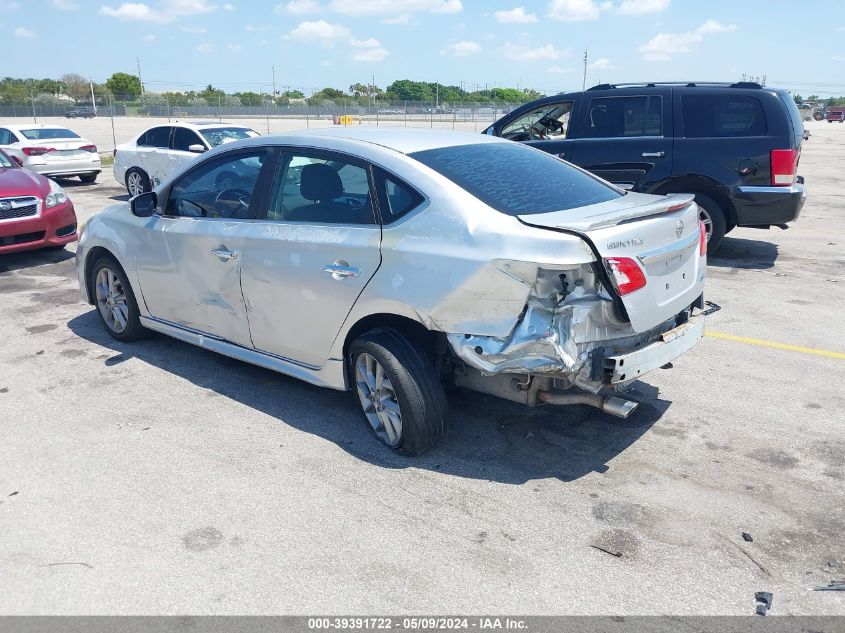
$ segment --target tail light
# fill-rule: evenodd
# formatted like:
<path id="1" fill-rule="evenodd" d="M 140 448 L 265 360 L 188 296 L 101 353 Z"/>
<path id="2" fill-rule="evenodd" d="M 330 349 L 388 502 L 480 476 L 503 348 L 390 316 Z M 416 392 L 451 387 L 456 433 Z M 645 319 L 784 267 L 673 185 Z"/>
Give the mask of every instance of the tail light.
<path id="1" fill-rule="evenodd" d="M 771 182 L 772 186 L 788 186 L 796 183 L 797 173 L 797 167 L 800 151 L 796 149 L 791 149 L 787 150 L 772 150 L 770 155 L 771 171 Z"/>
<path id="2" fill-rule="evenodd" d="M 707 249 L 707 242 L 706 227 L 703 221 L 699 221 L 699 231 L 700 235 L 699 246 L 699 253 L 702 257 L 706 255 Z"/>
<path id="3" fill-rule="evenodd" d="M 642 270 L 639 266 L 633 259 L 625 257 L 615 257 L 603 259 L 616 289 L 620 296 L 629 294 L 646 286 L 646 279 Z"/>
<path id="4" fill-rule="evenodd" d="M 97 149 L 96 145 L 84 145 L 79 148 L 80 150 L 84 150 L 89 152 L 92 153 L 96 153 Z"/>
<path id="5" fill-rule="evenodd" d="M 40 156 L 55 150 L 53 148 L 43 147 L 25 147 L 21 149 L 23 153 L 28 156 Z"/>

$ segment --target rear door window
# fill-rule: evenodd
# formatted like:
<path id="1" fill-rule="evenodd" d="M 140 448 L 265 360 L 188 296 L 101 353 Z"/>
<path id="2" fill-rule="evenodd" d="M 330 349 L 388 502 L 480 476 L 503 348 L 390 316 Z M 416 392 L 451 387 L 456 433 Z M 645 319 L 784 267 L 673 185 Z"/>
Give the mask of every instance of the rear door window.
<path id="1" fill-rule="evenodd" d="M 597 98 L 591 100 L 587 111 L 584 138 L 659 137 L 663 135 L 662 124 L 662 97 L 658 95 L 651 96 L 632 96 Z"/>
<path id="2" fill-rule="evenodd" d="M 10 145 L 18 142 L 17 137 L 9 130 L 4 128 L 0 128 L 0 145 Z"/>
<path id="3" fill-rule="evenodd" d="M 767 130 L 766 121 L 762 104 L 757 98 L 740 95 L 698 95 L 684 94 L 681 99 L 684 134 L 686 138 L 739 137 L 766 135 Z"/>
<path id="4" fill-rule="evenodd" d="M 163 148 L 168 148 L 170 139 L 171 127 L 167 126 L 163 126 L 161 127 L 156 127 L 149 130 L 140 137 L 137 143 L 137 146 Z"/>

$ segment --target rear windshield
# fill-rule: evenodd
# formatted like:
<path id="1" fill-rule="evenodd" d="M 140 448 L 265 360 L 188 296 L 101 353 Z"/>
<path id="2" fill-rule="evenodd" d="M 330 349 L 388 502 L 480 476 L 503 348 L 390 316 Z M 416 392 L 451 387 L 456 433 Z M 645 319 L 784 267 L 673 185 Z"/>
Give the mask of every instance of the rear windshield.
<path id="1" fill-rule="evenodd" d="M 68 129 L 62 128 L 45 128 L 41 129 L 29 129 L 21 130 L 22 135 L 26 138 L 30 140 L 64 139 L 65 138 L 80 138 L 77 134 Z"/>
<path id="2" fill-rule="evenodd" d="M 250 129 L 241 127 L 223 127 L 219 128 L 201 130 L 201 134 L 208 142 L 211 147 L 216 147 L 224 143 L 248 138 L 257 137 L 258 133 Z"/>
<path id="3" fill-rule="evenodd" d="M 765 135 L 767 130 L 765 117 L 762 105 L 757 98 L 739 95 L 693 95 L 685 94 L 682 98 L 682 112 L 684 127 L 684 137 L 690 138 L 731 137 L 760 136 Z"/>
<path id="4" fill-rule="evenodd" d="M 440 173 L 494 209 L 510 216 L 536 214 L 570 209 L 609 201 L 623 195 L 608 184 L 546 153 L 515 142 L 502 143 L 483 143 L 441 148 L 411 153 L 411 157 Z"/>

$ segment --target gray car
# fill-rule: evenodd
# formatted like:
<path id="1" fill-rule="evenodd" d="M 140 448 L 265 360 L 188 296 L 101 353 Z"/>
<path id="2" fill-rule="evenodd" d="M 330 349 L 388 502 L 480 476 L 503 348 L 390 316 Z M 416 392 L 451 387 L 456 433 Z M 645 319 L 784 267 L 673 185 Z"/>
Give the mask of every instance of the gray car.
<path id="1" fill-rule="evenodd" d="M 82 228 L 77 255 L 77 273 L 84 299 L 93 304 L 110 335 L 127 342 L 151 330 L 332 389 L 352 390 L 376 436 L 396 451 L 417 456 L 435 444 L 447 428 L 445 386 L 450 384 L 528 404 L 587 404 L 625 418 L 637 407 L 620 388 L 681 355 L 703 337 L 703 296 L 707 245 L 692 195 L 656 196 L 626 192 L 545 152 L 494 137 L 421 129 L 345 128 L 243 140 L 210 151 L 155 190 L 103 210 Z"/>

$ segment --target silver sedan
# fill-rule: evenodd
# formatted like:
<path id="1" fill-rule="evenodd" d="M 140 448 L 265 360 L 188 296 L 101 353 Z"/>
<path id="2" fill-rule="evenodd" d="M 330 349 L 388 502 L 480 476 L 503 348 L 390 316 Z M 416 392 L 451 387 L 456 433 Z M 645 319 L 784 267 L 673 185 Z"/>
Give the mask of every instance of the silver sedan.
<path id="1" fill-rule="evenodd" d="M 152 330 L 326 387 L 352 391 L 377 437 L 397 451 L 416 456 L 433 446 L 445 433 L 448 418 L 444 385 L 450 384 L 527 404 L 586 404 L 625 418 L 637 407 L 619 388 L 682 355 L 702 337 L 706 242 L 692 195 L 656 196 L 625 192 L 545 152 L 494 137 L 429 130 L 347 128 L 244 140 L 212 150 L 157 189 L 103 210 L 82 229 L 77 255 L 77 273 L 84 299 L 94 305 L 107 332 L 121 341 L 135 340 Z"/>

